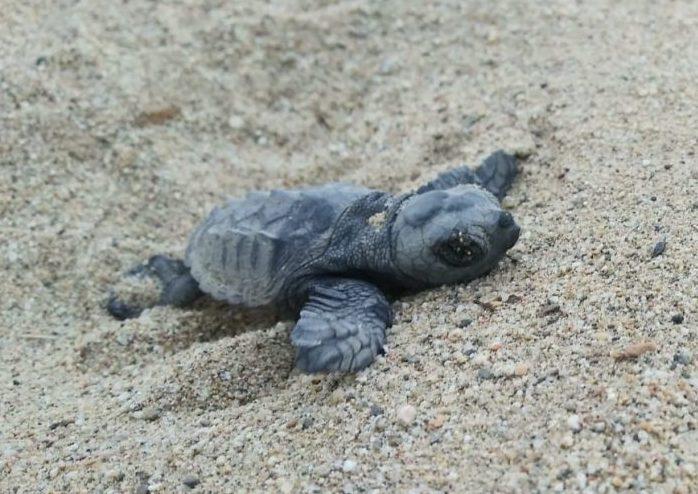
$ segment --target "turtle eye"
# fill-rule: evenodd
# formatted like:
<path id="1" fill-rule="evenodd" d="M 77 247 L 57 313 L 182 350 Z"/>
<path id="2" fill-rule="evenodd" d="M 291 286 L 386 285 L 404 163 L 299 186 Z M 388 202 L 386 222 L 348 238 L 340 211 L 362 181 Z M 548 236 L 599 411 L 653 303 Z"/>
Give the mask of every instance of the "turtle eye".
<path id="1" fill-rule="evenodd" d="M 456 230 L 454 230 L 446 240 L 441 242 L 434 246 L 433 251 L 443 262 L 449 265 L 457 267 L 466 267 L 471 265 L 478 261 L 482 256 L 483 252 L 479 244 L 469 238 L 466 233 Z"/>

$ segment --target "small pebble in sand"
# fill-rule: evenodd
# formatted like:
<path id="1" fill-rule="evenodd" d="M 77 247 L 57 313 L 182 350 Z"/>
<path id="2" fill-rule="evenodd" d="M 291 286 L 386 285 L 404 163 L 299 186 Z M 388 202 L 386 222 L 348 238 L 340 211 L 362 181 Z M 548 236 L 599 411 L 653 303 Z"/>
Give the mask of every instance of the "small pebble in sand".
<path id="1" fill-rule="evenodd" d="M 458 323 L 458 327 L 460 328 L 464 328 L 472 324 L 472 319 L 466 318 L 462 318 Z"/>
<path id="2" fill-rule="evenodd" d="M 387 436 L 388 444 L 393 447 L 395 447 L 399 446 L 402 442 L 402 438 L 397 434 L 391 434 Z"/>
<path id="3" fill-rule="evenodd" d="M 542 305 L 539 309 L 539 316 L 543 317 L 559 313 L 561 310 L 560 305 L 549 301 L 547 303 Z"/>
<path id="4" fill-rule="evenodd" d="M 601 421 L 593 423 L 590 429 L 593 431 L 599 433 L 603 432 L 605 430 L 606 426 L 605 422 Z"/>
<path id="5" fill-rule="evenodd" d="M 342 471 L 345 473 L 350 473 L 356 470 L 357 466 L 357 464 L 354 460 L 348 459 L 343 462 L 342 467 Z"/>
<path id="6" fill-rule="evenodd" d="M 654 246 L 651 252 L 651 257 L 653 258 L 657 257 L 662 254 L 663 254 L 666 248 L 667 244 L 665 240 L 659 240 Z"/>
<path id="7" fill-rule="evenodd" d="M 143 127 L 153 125 L 162 125 L 171 120 L 178 118 L 181 114 L 181 109 L 176 106 L 172 105 L 166 107 L 146 110 L 140 113 L 136 118 L 134 122 L 136 126 Z"/>
<path id="8" fill-rule="evenodd" d="M 110 480 L 110 481 L 121 482 L 124 478 L 125 477 L 124 473 L 118 470 L 107 470 L 104 474 L 106 478 Z"/>
<path id="9" fill-rule="evenodd" d="M 526 138 L 518 142 L 513 146 L 512 145 L 511 151 L 518 157 L 524 159 L 530 156 L 534 153 L 536 148 L 535 143 L 530 136 L 526 136 Z"/>
<path id="10" fill-rule="evenodd" d="M 49 425 L 49 430 L 54 430 L 59 427 L 65 427 L 76 422 L 75 421 L 74 419 L 65 419 L 53 423 Z"/>
<path id="11" fill-rule="evenodd" d="M 228 123 L 228 125 L 233 129 L 238 130 L 243 129 L 245 126 L 245 121 L 241 116 L 237 115 L 233 115 L 229 118 Z"/>
<path id="12" fill-rule="evenodd" d="M 382 228 L 386 221 L 386 213 L 384 212 L 379 212 L 370 217 L 369 217 L 368 221 L 371 226 L 375 229 L 379 229 Z"/>
<path id="13" fill-rule="evenodd" d="M 673 357 L 673 361 L 678 364 L 684 365 L 688 365 L 692 362 L 693 358 L 692 353 L 687 350 L 682 350 L 675 353 Z"/>
<path id="14" fill-rule="evenodd" d="M 473 365 L 480 367 L 487 365 L 489 361 L 488 357 L 484 354 L 471 353 L 472 357 L 471 361 L 472 361 Z"/>
<path id="15" fill-rule="evenodd" d="M 342 389 L 335 389 L 331 394 L 329 398 L 329 403 L 335 405 L 337 405 L 346 401 L 346 397 Z"/>
<path id="16" fill-rule="evenodd" d="M 482 368 L 478 370 L 478 374 L 477 375 L 479 380 L 487 380 L 494 379 L 495 376 L 494 376 L 493 372 L 486 368 Z"/>
<path id="17" fill-rule="evenodd" d="M 516 294 L 511 294 L 504 300 L 509 304 L 514 304 L 518 303 L 522 301 L 522 297 Z"/>
<path id="18" fill-rule="evenodd" d="M 574 444 L 574 439 L 572 435 L 570 434 L 566 434 L 561 440 L 560 446 L 564 449 L 568 449 L 572 447 Z"/>
<path id="19" fill-rule="evenodd" d="M 614 360 L 620 361 L 632 359 L 635 359 L 648 352 L 655 351 L 657 348 L 656 344 L 650 341 L 634 343 L 628 346 L 620 352 L 613 354 Z"/>
<path id="20" fill-rule="evenodd" d="M 427 423 L 427 429 L 431 431 L 433 431 L 439 429 L 443 426 L 445 421 L 445 417 L 444 415 L 438 414 L 438 415 Z"/>
<path id="21" fill-rule="evenodd" d="M 521 363 L 517 363 L 514 370 L 514 374 L 518 377 L 520 377 L 524 376 L 528 373 L 529 369 L 529 365 L 523 362 L 519 362 Z"/>
<path id="22" fill-rule="evenodd" d="M 684 318 L 683 314 L 679 313 L 672 316 L 671 319 L 672 323 L 676 324 L 680 324 L 683 323 L 684 319 Z"/>
<path id="23" fill-rule="evenodd" d="M 377 432 L 381 432 L 385 430 L 387 426 L 387 424 L 386 420 L 382 417 L 381 417 L 376 420 L 376 421 L 374 425 L 374 430 Z"/>
<path id="24" fill-rule="evenodd" d="M 287 478 L 280 478 L 282 479 L 278 479 L 277 484 L 278 491 L 282 493 L 283 494 L 289 494 L 293 492 L 294 486 L 293 481 Z"/>
<path id="25" fill-rule="evenodd" d="M 416 408 L 413 406 L 408 404 L 401 407 L 397 410 L 397 418 L 400 423 L 405 426 L 409 426 L 415 420 L 417 412 Z"/>
<path id="26" fill-rule="evenodd" d="M 140 418 L 147 421 L 153 421 L 159 418 L 160 416 L 160 412 L 155 408 L 151 407 L 147 407 L 142 409 L 140 413 Z"/>
<path id="27" fill-rule="evenodd" d="M 195 476 L 191 475 L 187 475 L 182 479 L 182 483 L 186 486 L 190 488 L 193 488 L 197 486 L 200 482 L 200 480 Z"/>
<path id="28" fill-rule="evenodd" d="M 567 424 L 570 430 L 576 433 L 580 431 L 581 431 L 582 427 L 581 420 L 579 416 L 579 415 L 574 414 L 574 415 L 569 416 L 567 420 Z"/>

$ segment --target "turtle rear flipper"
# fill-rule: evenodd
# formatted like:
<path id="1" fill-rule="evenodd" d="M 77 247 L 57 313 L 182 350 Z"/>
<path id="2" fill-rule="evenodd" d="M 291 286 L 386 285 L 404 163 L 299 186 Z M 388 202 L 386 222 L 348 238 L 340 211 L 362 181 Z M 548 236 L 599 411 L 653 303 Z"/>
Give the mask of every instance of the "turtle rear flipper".
<path id="1" fill-rule="evenodd" d="M 150 258 L 148 262 L 130 271 L 127 276 L 132 277 L 151 277 L 157 279 L 161 286 L 159 297 L 155 303 L 135 303 L 126 301 L 116 295 L 112 295 L 107 303 L 107 310 L 115 319 L 124 320 L 138 317 L 144 309 L 157 305 L 170 305 L 178 307 L 184 307 L 192 303 L 200 297 L 202 293 L 196 281 L 191 275 L 185 264 L 180 260 L 171 258 L 161 255 L 157 255 Z"/>
<path id="2" fill-rule="evenodd" d="M 386 327 L 390 326 L 392 319 L 392 312 L 388 301 L 378 288 L 367 282 L 343 278 L 324 278 L 313 282 L 309 290 L 310 298 L 301 311 L 301 317 L 291 333 L 291 341 L 297 348 L 297 366 L 307 372 L 337 371 L 354 372 L 368 366 L 383 349 Z"/>

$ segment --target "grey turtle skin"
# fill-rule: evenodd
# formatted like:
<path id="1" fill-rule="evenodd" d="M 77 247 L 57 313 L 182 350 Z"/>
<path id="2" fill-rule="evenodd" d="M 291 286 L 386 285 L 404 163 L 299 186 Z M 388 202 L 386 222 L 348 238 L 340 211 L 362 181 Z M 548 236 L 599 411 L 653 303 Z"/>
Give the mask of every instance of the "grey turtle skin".
<path id="1" fill-rule="evenodd" d="M 442 174 L 418 190 L 398 196 L 353 185 L 331 184 L 300 189 L 250 193 L 246 198 L 231 201 L 213 211 L 191 235 L 184 262 L 155 255 L 144 268 L 162 281 L 163 288 L 159 304 L 185 306 L 204 293 L 229 303 L 249 307 L 273 305 L 300 316 L 290 336 L 297 351 L 297 367 L 308 372 L 333 371 L 353 372 L 368 366 L 383 349 L 386 328 L 392 324 L 392 310 L 386 295 L 469 281 L 490 271 L 518 239 L 520 230 L 510 214 L 502 209 L 499 202 L 511 185 L 517 173 L 516 158 L 498 150 L 473 171 L 463 166 Z M 119 320 L 139 315 L 143 308 L 129 306 L 113 297 L 106 308 Z"/>

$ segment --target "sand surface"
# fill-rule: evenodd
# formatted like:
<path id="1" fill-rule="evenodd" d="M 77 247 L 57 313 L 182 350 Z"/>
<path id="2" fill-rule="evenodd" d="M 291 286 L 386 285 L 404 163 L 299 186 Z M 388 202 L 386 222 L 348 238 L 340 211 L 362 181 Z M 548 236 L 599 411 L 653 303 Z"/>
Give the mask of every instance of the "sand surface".
<path id="1" fill-rule="evenodd" d="M 698 492 L 698 269 L 696 257 L 698 242 L 698 2 L 687 1 L 491 2 L 323 1 L 1 1 L 0 20 L 0 492 L 483 492 Z M 406 191 L 463 162 L 475 163 L 499 147 L 530 156 L 506 204 L 523 228 L 521 240 L 495 272 L 471 284 L 428 291 L 397 301 L 387 355 L 356 376 L 305 376 L 292 371 L 291 321 L 277 321 L 270 311 L 240 311 L 206 300 L 188 311 L 160 307 L 122 324 L 102 310 L 109 290 L 127 270 L 156 252 L 181 256 L 189 232 L 214 205 L 249 190 L 343 180 L 392 191 Z M 652 258 L 652 247 L 663 239 L 666 251 Z"/>

